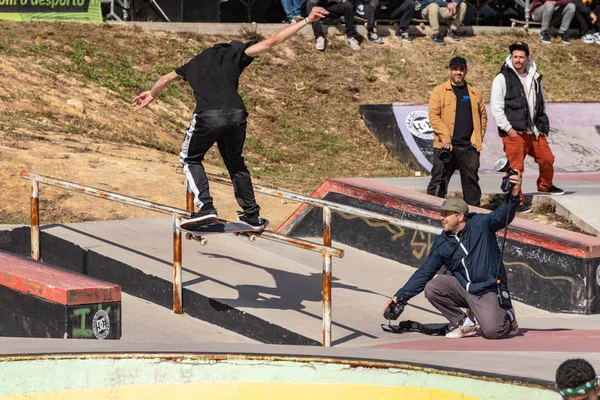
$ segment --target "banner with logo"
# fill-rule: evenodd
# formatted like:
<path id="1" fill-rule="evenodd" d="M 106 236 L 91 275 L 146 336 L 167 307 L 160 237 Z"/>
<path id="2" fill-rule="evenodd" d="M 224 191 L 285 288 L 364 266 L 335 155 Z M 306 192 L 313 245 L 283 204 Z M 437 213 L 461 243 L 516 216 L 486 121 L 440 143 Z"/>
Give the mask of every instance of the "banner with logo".
<path id="1" fill-rule="evenodd" d="M 103 22 L 100 0 L 0 0 L 0 19 L 18 21 L 46 21 L 69 22 Z"/>

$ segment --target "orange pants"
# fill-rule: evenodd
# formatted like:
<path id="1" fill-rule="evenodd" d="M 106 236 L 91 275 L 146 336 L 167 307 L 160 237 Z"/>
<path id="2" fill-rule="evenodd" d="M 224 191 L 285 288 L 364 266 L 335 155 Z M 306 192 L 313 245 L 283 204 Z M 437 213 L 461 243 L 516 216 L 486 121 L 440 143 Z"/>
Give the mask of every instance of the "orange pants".
<path id="1" fill-rule="evenodd" d="M 531 156 L 539 166 L 539 176 L 537 180 L 537 187 L 540 192 L 548 191 L 552 185 L 554 172 L 553 165 L 555 159 L 547 141 L 546 136 L 541 134 L 537 137 L 532 134 L 520 134 L 515 137 L 503 136 L 502 139 L 505 153 L 510 162 L 511 168 L 520 171 L 522 176 L 524 173 L 524 160 L 527 155 Z M 520 198 L 520 204 L 523 204 L 522 190 L 519 194 Z"/>

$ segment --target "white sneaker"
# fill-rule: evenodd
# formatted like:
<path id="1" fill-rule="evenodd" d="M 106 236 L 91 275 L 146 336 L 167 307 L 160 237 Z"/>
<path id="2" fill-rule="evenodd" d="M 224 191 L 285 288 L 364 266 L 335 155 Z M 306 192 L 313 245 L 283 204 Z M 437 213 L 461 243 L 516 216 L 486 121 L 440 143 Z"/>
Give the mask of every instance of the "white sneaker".
<path id="1" fill-rule="evenodd" d="M 326 41 L 324 37 L 322 36 L 320 36 L 316 38 L 316 50 L 320 51 L 324 51 L 326 46 Z"/>
<path id="2" fill-rule="evenodd" d="M 454 339 L 478 335 L 477 334 L 477 325 L 466 325 L 462 322 L 457 325 L 449 328 L 449 332 L 444 337 Z"/>
<path id="3" fill-rule="evenodd" d="M 600 45 L 600 32 L 597 32 L 593 34 L 594 40 L 595 38 L 596 43 Z"/>
<path id="4" fill-rule="evenodd" d="M 377 34 L 378 33 L 374 31 L 368 33 L 368 38 L 372 43 L 377 44 L 383 44 L 384 42 L 382 38 Z"/>
<path id="5" fill-rule="evenodd" d="M 596 41 L 593 35 L 591 34 L 586 34 L 582 36 L 581 39 L 585 44 L 592 44 L 596 42 Z"/>
<path id="6" fill-rule="evenodd" d="M 360 45 L 357 39 L 353 37 L 348 37 L 346 40 L 347 44 L 354 50 L 356 51 L 360 50 Z"/>
<path id="7" fill-rule="evenodd" d="M 366 14 L 365 10 L 365 6 L 361 4 L 362 5 L 357 6 L 356 10 L 356 14 L 357 14 L 362 17 L 364 17 Z"/>

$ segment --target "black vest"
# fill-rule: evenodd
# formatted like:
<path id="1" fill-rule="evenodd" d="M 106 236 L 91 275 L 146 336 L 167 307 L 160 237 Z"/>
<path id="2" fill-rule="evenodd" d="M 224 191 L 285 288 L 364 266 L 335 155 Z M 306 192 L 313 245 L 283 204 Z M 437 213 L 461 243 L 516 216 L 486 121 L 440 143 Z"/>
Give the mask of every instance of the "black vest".
<path id="1" fill-rule="evenodd" d="M 500 73 L 504 76 L 506 84 L 506 90 L 504 108 L 505 115 L 513 128 L 519 132 L 526 132 L 528 128 L 532 128 L 530 114 L 525 91 L 516 72 L 505 63 L 502 67 Z M 542 75 L 539 75 L 535 80 L 534 86 L 536 91 L 535 112 L 533 120 L 535 125 L 539 132 L 547 135 L 549 132 L 549 120 L 546 114 L 544 100 L 542 95 L 541 86 Z M 499 136 L 506 136 L 508 133 L 498 128 Z"/>

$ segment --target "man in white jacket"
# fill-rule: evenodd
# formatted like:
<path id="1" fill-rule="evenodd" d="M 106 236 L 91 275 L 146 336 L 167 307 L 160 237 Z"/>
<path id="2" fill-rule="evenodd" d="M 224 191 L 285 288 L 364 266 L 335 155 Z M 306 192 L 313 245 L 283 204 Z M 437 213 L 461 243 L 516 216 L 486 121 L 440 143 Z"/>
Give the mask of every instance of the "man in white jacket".
<path id="1" fill-rule="evenodd" d="M 554 168 L 553 170 L 554 156 L 546 139 L 550 129 L 548 117 L 545 110 L 545 97 L 541 81 L 543 77 L 536 70 L 536 65 L 529 57 L 529 47 L 525 42 L 517 41 L 509 46 L 510 54 L 501 68 L 500 72 L 493 81 L 490 102 L 492 115 L 498 127 L 498 132 L 502 139 L 504 150 L 512 168 L 519 171 L 523 177 L 525 156 L 530 155 L 539 166 L 539 174 L 537 185 L 539 191 L 555 195 L 564 194 L 563 190 L 553 185 Z M 517 212 L 531 212 L 530 208 L 524 205 L 522 192 L 520 192 L 520 205 Z"/>

